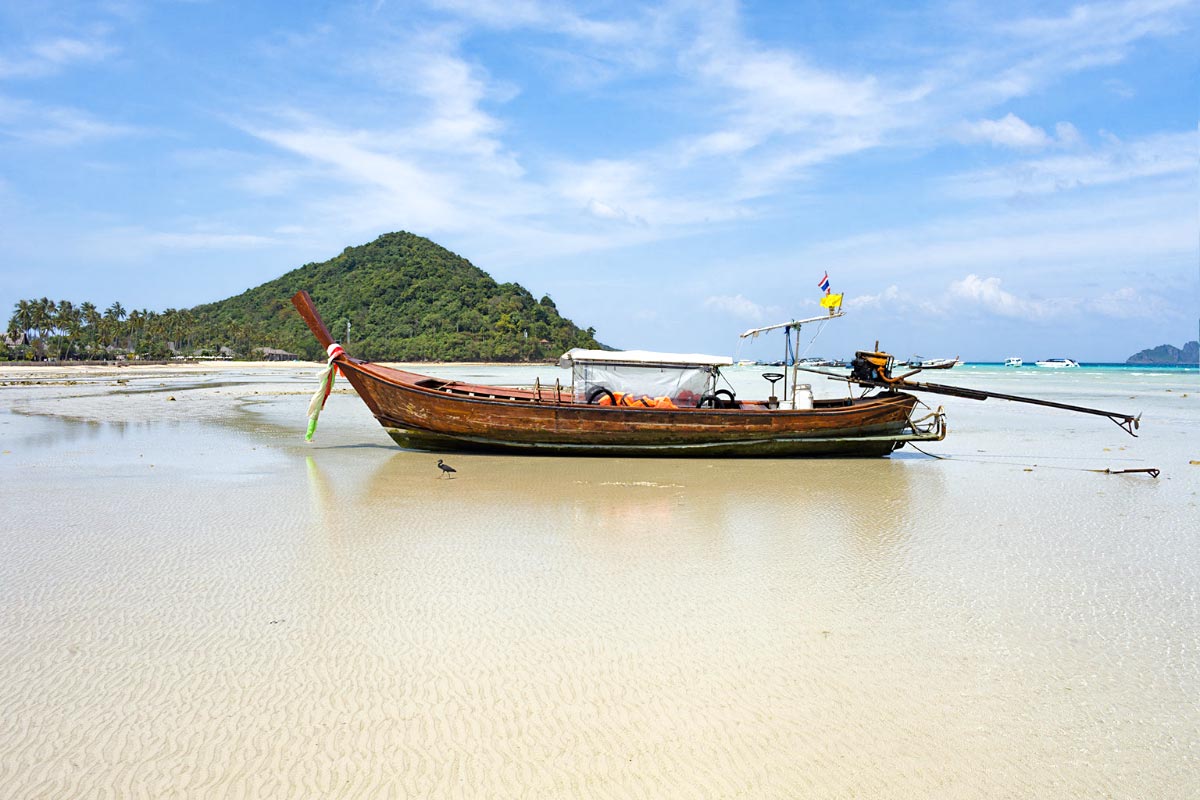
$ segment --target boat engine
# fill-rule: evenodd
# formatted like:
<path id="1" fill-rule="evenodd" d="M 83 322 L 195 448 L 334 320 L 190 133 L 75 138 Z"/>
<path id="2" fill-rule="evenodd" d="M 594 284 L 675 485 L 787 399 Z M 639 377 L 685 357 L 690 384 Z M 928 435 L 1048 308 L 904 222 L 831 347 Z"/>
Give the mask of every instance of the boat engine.
<path id="1" fill-rule="evenodd" d="M 872 351 L 857 351 L 851 365 L 851 380 L 874 382 L 889 384 L 895 382 L 891 375 L 891 370 L 894 364 L 894 357 L 886 352 Z"/>

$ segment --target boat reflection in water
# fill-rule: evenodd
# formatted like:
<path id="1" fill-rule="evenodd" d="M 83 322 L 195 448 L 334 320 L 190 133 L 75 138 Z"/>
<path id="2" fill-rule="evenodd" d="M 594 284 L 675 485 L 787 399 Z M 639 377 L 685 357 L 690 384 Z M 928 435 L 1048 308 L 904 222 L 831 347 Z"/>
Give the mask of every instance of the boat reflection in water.
<path id="1" fill-rule="evenodd" d="M 439 481 L 430 456 L 419 452 L 397 452 L 358 475 L 339 480 L 340 491 L 323 485 L 319 503 L 334 502 L 345 516 L 338 524 L 346 531 L 354 530 L 356 516 L 372 539 L 388 538 L 410 543 L 466 537 L 474 548 L 480 536 L 497 537 L 493 545 L 553 552 L 565 544 L 603 559 L 718 561 L 752 558 L 767 564 L 785 557 L 795 569 L 801 550 L 835 550 L 839 559 L 887 560 L 920 525 L 921 509 L 939 501 L 943 478 L 936 470 L 929 474 L 912 460 L 827 459 L 822 461 L 574 458 L 463 454 L 456 458 L 457 481 Z"/>

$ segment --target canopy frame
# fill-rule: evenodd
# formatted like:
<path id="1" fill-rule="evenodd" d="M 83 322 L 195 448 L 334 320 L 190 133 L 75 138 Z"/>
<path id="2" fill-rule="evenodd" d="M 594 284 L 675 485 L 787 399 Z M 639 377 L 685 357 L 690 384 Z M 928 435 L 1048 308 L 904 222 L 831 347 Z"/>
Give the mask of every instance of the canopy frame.
<path id="1" fill-rule="evenodd" d="M 785 351 L 784 356 L 784 381 L 783 396 L 789 397 L 788 388 L 788 367 L 791 367 L 792 376 L 790 400 L 792 408 L 796 408 L 797 372 L 798 367 L 796 357 L 799 351 L 799 333 L 802 326 L 809 323 L 818 323 L 844 316 L 845 312 L 839 309 L 826 315 L 791 321 L 747 330 L 738 336 L 743 339 L 756 337 L 762 333 L 780 329 L 784 330 Z M 793 347 L 792 334 L 795 330 L 795 343 Z"/>

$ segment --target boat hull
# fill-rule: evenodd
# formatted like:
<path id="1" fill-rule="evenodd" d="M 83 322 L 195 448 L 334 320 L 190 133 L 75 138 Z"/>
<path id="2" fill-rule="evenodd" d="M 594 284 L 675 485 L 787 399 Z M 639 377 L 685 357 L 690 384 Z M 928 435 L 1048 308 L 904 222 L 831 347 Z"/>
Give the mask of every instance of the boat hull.
<path id="1" fill-rule="evenodd" d="M 598 442 L 515 442 L 473 437 L 442 435 L 420 430 L 387 428 L 387 432 L 400 447 L 417 450 L 523 454 L 528 455 L 579 455 L 584 456 L 748 458 L 823 457 L 879 457 L 888 455 L 908 441 L 925 441 L 932 437 L 883 435 L 872 437 L 826 437 L 757 439 L 734 442 L 718 442 L 678 443 L 658 445 L 640 444 L 621 445 Z"/>
<path id="2" fill-rule="evenodd" d="M 921 433 L 913 430 L 909 420 L 917 399 L 904 393 L 892 393 L 811 410 L 767 409 L 764 405 L 745 409 L 637 409 L 591 405 L 525 391 L 456 384 L 363 362 L 339 362 L 345 375 L 391 437 L 403 448 L 429 450 L 623 456 L 719 457 L 884 456 L 908 442 L 939 439 L 945 432 Z"/>

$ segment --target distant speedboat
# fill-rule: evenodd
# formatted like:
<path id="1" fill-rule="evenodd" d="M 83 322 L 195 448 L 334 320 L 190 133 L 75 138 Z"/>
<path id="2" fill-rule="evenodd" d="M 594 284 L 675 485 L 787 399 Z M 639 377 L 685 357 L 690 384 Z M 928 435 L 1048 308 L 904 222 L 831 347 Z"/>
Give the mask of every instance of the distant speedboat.
<path id="1" fill-rule="evenodd" d="M 1023 366 L 1023 360 L 1018 357 L 1009 357 L 1005 359 L 1004 364 L 1005 367 L 1019 367 Z"/>
<path id="2" fill-rule="evenodd" d="M 1076 368 L 1080 366 L 1078 362 L 1065 358 L 1054 358 L 1052 359 L 1040 360 L 1035 362 L 1037 367 L 1052 368 Z"/>

